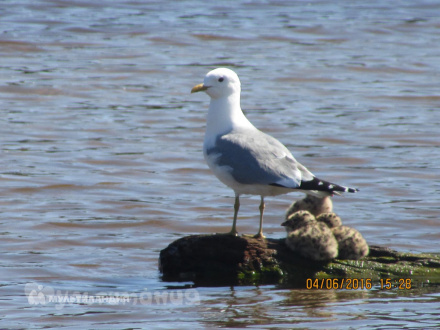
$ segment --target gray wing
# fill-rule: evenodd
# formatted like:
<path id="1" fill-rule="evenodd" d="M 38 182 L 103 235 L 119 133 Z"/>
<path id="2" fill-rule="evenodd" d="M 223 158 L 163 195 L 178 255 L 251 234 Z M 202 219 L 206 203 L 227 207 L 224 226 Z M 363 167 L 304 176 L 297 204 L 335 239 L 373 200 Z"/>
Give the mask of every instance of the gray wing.
<path id="1" fill-rule="evenodd" d="M 313 175 L 303 166 L 297 162 L 286 147 L 274 138 L 258 130 L 247 130 L 240 132 L 233 132 L 217 137 L 214 146 L 206 150 L 207 155 L 215 154 L 216 158 L 215 162 L 217 166 L 226 166 L 230 168 L 231 174 L 236 181 L 243 184 L 253 184 L 276 185 L 287 187 L 293 189 L 299 187 L 304 176 L 313 178 Z"/>

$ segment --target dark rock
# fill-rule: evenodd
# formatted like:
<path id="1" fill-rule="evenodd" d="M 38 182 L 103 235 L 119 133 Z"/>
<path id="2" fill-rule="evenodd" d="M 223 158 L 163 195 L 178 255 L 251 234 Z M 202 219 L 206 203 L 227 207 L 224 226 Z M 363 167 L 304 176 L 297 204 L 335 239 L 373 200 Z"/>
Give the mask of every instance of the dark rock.
<path id="1" fill-rule="evenodd" d="M 306 281 L 310 279 L 353 278 L 373 279 L 377 282 L 381 278 L 413 278 L 420 282 L 440 283 L 440 256 L 435 254 L 422 254 L 402 253 L 384 247 L 370 246 L 370 255 L 360 260 L 340 260 L 336 259 L 329 262 L 317 262 L 301 257 L 290 250 L 285 243 L 285 239 L 257 239 L 252 237 L 225 235 L 193 235 L 176 240 L 160 252 L 159 267 L 165 281 L 192 281 L 197 285 L 219 286 L 224 285 L 274 284 L 282 283 L 291 287 L 304 288 Z"/>
<path id="2" fill-rule="evenodd" d="M 240 237 L 219 234 L 221 235 L 195 235 L 182 238 L 172 243 L 160 253 L 159 267 L 163 275 L 163 280 L 192 280 L 199 283 L 218 285 L 239 283 L 258 278 L 261 283 L 266 281 L 272 282 L 282 278 L 277 261 L 274 257 L 276 251 L 268 247 L 267 241 L 249 237 Z"/>

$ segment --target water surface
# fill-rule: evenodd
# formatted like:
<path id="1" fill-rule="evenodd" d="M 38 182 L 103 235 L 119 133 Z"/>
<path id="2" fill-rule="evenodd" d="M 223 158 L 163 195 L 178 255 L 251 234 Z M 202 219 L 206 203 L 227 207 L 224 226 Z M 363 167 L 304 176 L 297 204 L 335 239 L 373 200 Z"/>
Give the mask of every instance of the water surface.
<path id="1" fill-rule="evenodd" d="M 438 252 L 440 203 L 439 92 L 440 63 L 439 4 L 435 1 L 353 2 L 233 2 L 223 5 L 197 1 L 161 2 L 116 1 L 8 1 L 3 2 L 0 26 L 1 167 L 0 172 L 1 292 L 1 326 L 9 328 L 203 328 L 207 327 L 308 328 L 424 328 L 437 327 L 438 289 L 422 283 L 412 290 L 381 291 L 376 284 L 372 290 L 344 291 L 306 291 L 274 286 L 226 288 L 196 288 L 199 299 L 150 303 L 146 300 L 112 304 L 30 304 L 24 290 L 26 283 L 42 284 L 37 293 L 49 288 L 66 295 L 78 291 L 89 295 L 127 293 L 136 299 L 160 292 L 191 293 L 191 283 L 162 283 L 157 268 L 158 251 L 184 235 L 228 231 L 231 224 L 233 193 L 209 172 L 201 153 L 208 96 L 188 93 L 193 85 L 200 83 L 207 71 L 220 66 L 232 67 L 242 80 L 242 107 L 253 124 L 285 143 L 297 158 L 319 177 L 361 189 L 358 194 L 334 199 L 335 210 L 346 224 L 359 229 L 370 244 L 384 245 L 401 251 Z M 280 225 L 285 209 L 301 194 L 292 194 L 267 199 L 264 233 L 271 238 L 286 235 Z M 258 226 L 258 197 L 242 198 L 238 230 L 243 233 L 255 233 Z"/>

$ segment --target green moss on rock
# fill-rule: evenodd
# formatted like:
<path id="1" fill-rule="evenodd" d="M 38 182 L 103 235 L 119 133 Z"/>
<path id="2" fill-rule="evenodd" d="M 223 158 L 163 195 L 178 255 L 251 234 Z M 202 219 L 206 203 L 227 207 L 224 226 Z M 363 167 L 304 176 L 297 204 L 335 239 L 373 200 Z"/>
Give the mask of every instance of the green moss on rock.
<path id="1" fill-rule="evenodd" d="M 179 239 L 160 252 L 160 268 L 164 281 L 193 281 L 198 285 L 228 285 L 271 284 L 282 283 L 294 287 L 304 288 L 307 279 L 348 278 L 369 278 L 377 281 L 381 278 L 411 278 L 418 281 L 428 281 L 432 283 L 440 283 L 440 256 L 435 254 L 420 254 L 402 253 L 378 246 L 370 246 L 370 255 L 360 260 L 340 260 L 336 259 L 331 262 L 315 262 L 301 257 L 288 249 L 283 239 L 257 239 L 250 237 L 237 237 L 229 235 L 194 235 Z"/>

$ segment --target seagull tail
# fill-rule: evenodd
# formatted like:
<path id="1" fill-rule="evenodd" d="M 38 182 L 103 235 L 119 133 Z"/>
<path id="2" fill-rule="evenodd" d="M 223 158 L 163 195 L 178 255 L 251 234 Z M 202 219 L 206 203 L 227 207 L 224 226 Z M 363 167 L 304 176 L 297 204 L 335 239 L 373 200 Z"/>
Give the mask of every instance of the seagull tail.
<path id="1" fill-rule="evenodd" d="M 304 181 L 300 181 L 300 185 L 297 189 L 303 190 L 304 192 L 311 191 L 323 194 L 335 195 L 340 195 L 346 192 L 352 193 L 356 193 L 360 189 L 347 187 L 336 184 L 314 177 L 312 180 Z"/>

